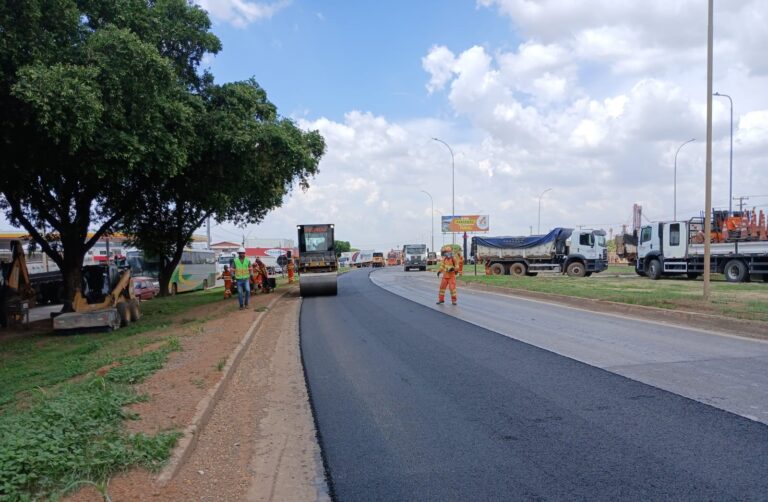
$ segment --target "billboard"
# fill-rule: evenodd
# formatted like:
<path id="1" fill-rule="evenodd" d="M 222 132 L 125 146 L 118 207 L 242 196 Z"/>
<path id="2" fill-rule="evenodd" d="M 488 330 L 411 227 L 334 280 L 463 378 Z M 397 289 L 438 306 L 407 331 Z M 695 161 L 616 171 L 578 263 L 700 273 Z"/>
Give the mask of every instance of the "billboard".
<path id="1" fill-rule="evenodd" d="M 442 216 L 442 233 L 485 232 L 489 231 L 489 215 L 456 215 L 454 216 Z"/>

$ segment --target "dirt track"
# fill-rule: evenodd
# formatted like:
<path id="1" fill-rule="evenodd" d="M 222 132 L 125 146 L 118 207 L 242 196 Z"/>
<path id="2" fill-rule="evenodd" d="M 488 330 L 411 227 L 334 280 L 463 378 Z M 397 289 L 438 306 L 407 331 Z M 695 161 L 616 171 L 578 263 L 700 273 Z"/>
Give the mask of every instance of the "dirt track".
<path id="1" fill-rule="evenodd" d="M 322 468 L 299 355 L 298 334 L 298 317 L 301 301 L 294 289 L 277 301 L 257 329 L 239 365 L 235 368 L 207 422 L 199 431 L 196 446 L 174 478 L 164 486 L 156 484 L 156 475 L 138 469 L 118 476 L 110 482 L 109 492 L 113 501 L 154 500 L 321 500 L 326 498 Z M 228 356 L 241 340 L 258 315 L 275 295 L 253 297 L 250 311 L 238 312 L 234 301 L 223 315 L 194 327 L 189 336 L 180 338 L 184 351 L 174 354 L 166 366 L 138 389 L 151 395 L 150 402 L 139 404 L 135 410 L 141 414 L 142 420 L 128 425 L 133 429 L 149 432 L 168 428 L 183 429 L 192 418 L 198 403 L 222 377 L 219 361 Z M 84 489 L 68 500 L 97 501 L 102 498 L 91 489 Z M 204 317 L 208 312 L 195 312 L 195 316 Z"/>

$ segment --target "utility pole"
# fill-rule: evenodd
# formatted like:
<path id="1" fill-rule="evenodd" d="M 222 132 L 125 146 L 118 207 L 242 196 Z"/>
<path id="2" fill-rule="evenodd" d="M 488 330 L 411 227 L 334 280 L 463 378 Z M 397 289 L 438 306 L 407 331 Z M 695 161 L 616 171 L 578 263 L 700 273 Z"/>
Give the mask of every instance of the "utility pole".
<path id="1" fill-rule="evenodd" d="M 738 200 L 739 202 L 739 211 L 743 213 L 743 208 L 744 202 L 745 200 L 749 200 L 749 197 L 747 196 L 741 196 L 739 197 L 734 197 L 733 200 Z"/>
<path id="2" fill-rule="evenodd" d="M 708 0 L 708 35 L 707 58 L 707 99 L 706 164 L 705 187 L 704 250 L 703 291 L 703 298 L 709 302 L 710 296 L 711 240 L 711 229 L 712 209 L 711 192 L 712 170 L 712 109 L 713 87 L 713 9 L 714 0 Z"/>
<path id="3" fill-rule="evenodd" d="M 211 219 L 210 214 L 207 219 L 207 246 L 209 250 L 211 247 Z"/>

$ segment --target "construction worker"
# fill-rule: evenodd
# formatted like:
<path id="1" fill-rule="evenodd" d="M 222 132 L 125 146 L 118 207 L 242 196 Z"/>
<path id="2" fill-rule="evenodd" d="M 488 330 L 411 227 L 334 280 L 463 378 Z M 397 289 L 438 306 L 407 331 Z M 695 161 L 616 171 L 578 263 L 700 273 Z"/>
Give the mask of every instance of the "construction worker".
<path id="1" fill-rule="evenodd" d="M 246 257 L 245 249 L 242 247 L 238 249 L 238 256 L 234 260 L 235 274 L 235 278 L 237 285 L 239 305 L 241 310 L 248 307 L 250 295 L 251 262 Z"/>
<path id="2" fill-rule="evenodd" d="M 295 267 L 293 260 L 294 259 L 289 259 L 287 265 L 286 264 L 287 269 L 288 281 L 289 285 L 294 283 Z"/>
<path id="3" fill-rule="evenodd" d="M 232 273 L 230 270 L 228 265 L 224 265 L 223 271 L 217 279 L 224 279 L 224 298 L 227 299 L 231 297 L 232 277 Z"/>
<path id="4" fill-rule="evenodd" d="M 270 291 L 269 284 L 269 278 L 268 271 L 265 265 L 258 256 L 255 258 L 255 262 L 253 266 L 253 270 L 257 287 L 262 290 L 262 292 L 268 293 Z"/>
<path id="5" fill-rule="evenodd" d="M 453 256 L 453 248 L 445 245 L 441 251 L 443 257 L 440 264 L 440 269 L 437 273 L 439 278 L 442 273 L 442 279 L 440 284 L 439 293 L 437 304 L 443 304 L 445 299 L 445 291 L 447 286 L 450 289 L 452 304 L 457 305 L 456 275 L 459 270 L 459 260 Z"/>

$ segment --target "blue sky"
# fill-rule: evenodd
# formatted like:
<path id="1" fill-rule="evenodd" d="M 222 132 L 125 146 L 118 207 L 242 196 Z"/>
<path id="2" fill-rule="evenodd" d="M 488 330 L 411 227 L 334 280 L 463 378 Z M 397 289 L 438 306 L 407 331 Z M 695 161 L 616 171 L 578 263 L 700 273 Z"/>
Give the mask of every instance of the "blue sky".
<path id="1" fill-rule="evenodd" d="M 284 115 L 293 116 L 309 114 L 340 121 L 348 110 L 366 110 L 398 120 L 419 116 L 452 114 L 445 101 L 438 96 L 427 97 L 424 86 L 428 78 L 421 65 L 421 59 L 433 44 L 443 44 L 456 50 L 475 44 L 500 47 L 517 45 L 508 20 L 498 17 L 490 9 L 476 7 L 472 2 L 453 0 L 437 3 L 397 0 L 384 2 L 308 2 L 296 1 L 271 18 L 258 21 L 244 28 L 235 27 L 224 21 L 215 21 L 214 31 L 222 40 L 224 49 L 210 66 L 218 81 L 231 81 L 255 76 Z"/>

